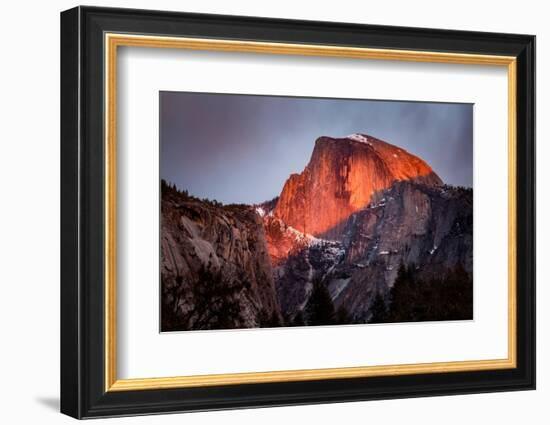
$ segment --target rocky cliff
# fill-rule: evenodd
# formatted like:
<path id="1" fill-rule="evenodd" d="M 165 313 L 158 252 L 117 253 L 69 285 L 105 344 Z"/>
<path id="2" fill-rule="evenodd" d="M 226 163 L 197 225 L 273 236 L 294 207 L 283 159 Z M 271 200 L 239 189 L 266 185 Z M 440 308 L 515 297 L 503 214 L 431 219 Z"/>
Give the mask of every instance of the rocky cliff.
<path id="1" fill-rule="evenodd" d="M 375 196 L 375 200 L 349 217 L 345 222 L 342 241 L 328 241 L 302 235 L 294 229 L 290 232 L 277 218 L 271 217 L 264 218 L 268 245 L 285 246 L 286 258 L 279 256 L 274 261 L 274 274 L 282 310 L 287 318 L 291 318 L 304 309 L 314 280 L 320 280 L 327 288 L 336 307 L 344 307 L 355 323 L 369 321 L 371 305 L 377 294 L 386 299 L 401 264 L 414 267 L 418 275 L 426 279 L 433 279 L 459 265 L 471 275 L 473 268 L 473 237 L 472 190 L 445 186 L 434 186 L 408 181 L 400 181 Z M 292 240 L 300 241 L 292 246 Z"/>
<path id="2" fill-rule="evenodd" d="M 161 248 L 162 330 L 213 329 L 270 326 L 280 323 L 281 317 L 262 220 L 252 207 L 244 205 L 224 205 L 191 197 L 163 183 L 162 191 Z"/>
<path id="3" fill-rule="evenodd" d="M 285 183 L 274 211 L 274 216 L 301 232 L 328 239 L 341 240 L 348 217 L 368 204 L 374 194 L 389 187 L 395 182 L 400 180 L 421 182 L 427 185 L 438 185 L 442 183 L 440 179 L 424 161 L 402 149 L 368 135 L 355 134 L 344 138 L 319 137 L 316 141 L 310 161 L 301 174 L 292 174 Z"/>
<path id="4" fill-rule="evenodd" d="M 472 190 L 444 186 L 430 186 L 401 180 L 382 193 L 378 200 L 350 217 L 347 223 L 343 244 L 345 255 L 340 263 L 324 277 L 336 305 L 343 306 L 358 320 L 368 320 L 371 303 L 377 294 L 385 298 L 394 284 L 400 265 L 413 266 L 416 274 L 426 280 L 434 279 L 459 266 L 471 275 L 473 268 L 473 233 Z"/>
<path id="5" fill-rule="evenodd" d="M 303 310 L 313 288 L 314 280 L 325 275 L 337 264 L 343 259 L 345 252 L 341 242 L 324 240 L 300 232 L 285 223 L 272 215 L 265 215 L 264 220 L 267 246 L 272 260 L 274 278 L 276 283 L 277 292 L 282 312 L 285 318 L 292 318 L 299 311 Z"/>

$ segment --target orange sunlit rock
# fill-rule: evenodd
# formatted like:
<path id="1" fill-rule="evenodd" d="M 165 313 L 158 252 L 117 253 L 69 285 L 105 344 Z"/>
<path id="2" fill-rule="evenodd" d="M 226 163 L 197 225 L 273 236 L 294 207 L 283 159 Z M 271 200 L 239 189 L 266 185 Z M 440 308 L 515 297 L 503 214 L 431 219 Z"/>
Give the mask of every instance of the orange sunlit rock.
<path id="1" fill-rule="evenodd" d="M 423 160 L 395 146 L 367 135 L 357 134 L 342 138 L 321 137 L 317 139 L 310 161 L 301 174 L 293 174 L 287 179 L 273 214 L 288 225 L 301 232 L 329 239 L 341 239 L 346 219 L 352 214 L 368 205 L 376 193 L 389 187 L 397 180 L 413 180 L 432 185 L 439 185 L 443 182 Z"/>

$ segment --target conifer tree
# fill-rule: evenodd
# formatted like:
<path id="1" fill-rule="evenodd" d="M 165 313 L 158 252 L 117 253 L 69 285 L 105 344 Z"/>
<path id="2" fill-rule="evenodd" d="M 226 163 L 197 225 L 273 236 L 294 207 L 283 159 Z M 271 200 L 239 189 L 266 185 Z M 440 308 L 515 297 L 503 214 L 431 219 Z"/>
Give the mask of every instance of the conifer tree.
<path id="1" fill-rule="evenodd" d="M 307 325 L 330 325 L 335 323 L 335 311 L 333 302 L 325 285 L 319 280 L 315 280 L 313 283 L 313 289 L 305 309 Z"/>
<path id="2" fill-rule="evenodd" d="M 384 299 L 380 292 L 377 292 L 371 305 L 370 310 L 372 315 L 368 323 L 385 323 L 388 318 L 388 312 L 385 300 Z"/>

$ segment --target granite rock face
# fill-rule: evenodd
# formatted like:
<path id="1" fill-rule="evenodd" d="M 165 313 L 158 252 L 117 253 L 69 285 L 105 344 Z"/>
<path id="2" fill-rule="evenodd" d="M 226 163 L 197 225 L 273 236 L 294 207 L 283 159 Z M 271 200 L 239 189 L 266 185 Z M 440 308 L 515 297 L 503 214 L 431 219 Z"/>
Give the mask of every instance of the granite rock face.
<path id="1" fill-rule="evenodd" d="M 277 259 L 274 275 L 283 312 L 286 317 L 293 317 L 302 310 L 308 298 L 314 279 L 319 279 L 326 285 L 336 307 L 344 307 L 356 323 L 368 321 L 372 302 L 376 295 L 386 296 L 391 288 L 401 264 L 415 267 L 421 277 L 432 278 L 459 265 L 471 275 L 473 270 L 473 236 L 472 191 L 468 189 L 428 185 L 414 182 L 400 181 L 375 196 L 373 202 L 350 216 L 344 226 L 342 241 L 330 241 L 314 238 L 290 248 L 285 260 Z M 272 237 L 273 224 L 267 224 L 266 231 L 268 244 L 277 243 L 281 239 Z"/>
<path id="2" fill-rule="evenodd" d="M 311 159 L 302 173 L 291 175 L 285 183 L 274 211 L 274 215 L 288 225 L 301 232 L 326 239 L 341 240 L 348 217 L 368 204 L 374 194 L 391 186 L 394 182 L 402 180 L 421 182 L 428 185 L 438 185 L 442 183 L 440 179 L 424 161 L 400 148 L 367 135 L 356 134 L 343 138 L 320 137 L 316 140 Z"/>
<path id="3" fill-rule="evenodd" d="M 445 186 L 429 186 L 412 182 L 396 182 L 393 186 L 382 193 L 378 201 L 351 216 L 347 223 L 344 240 L 345 257 L 325 278 L 337 305 L 343 305 L 358 320 L 368 320 L 370 306 L 375 295 L 379 294 L 385 297 L 392 286 L 401 264 L 414 267 L 419 275 L 426 279 L 432 279 L 459 265 L 471 275 L 473 271 L 473 235 L 472 190 Z"/>
<path id="4" fill-rule="evenodd" d="M 231 205 L 227 206 L 190 197 L 172 188 L 163 188 L 162 195 L 161 250 L 161 272 L 163 313 L 169 313 L 163 321 L 168 330 L 182 330 L 202 328 L 231 328 L 263 326 L 267 320 L 279 321 L 281 317 L 262 220 L 252 207 L 244 205 Z M 198 317 L 199 303 L 204 303 L 204 315 L 209 317 Z M 216 305 L 212 298 L 220 298 L 220 305 Z M 215 317 L 217 310 L 226 317 Z M 210 289 L 205 287 L 213 282 L 216 286 Z M 203 295 L 212 299 L 199 299 Z"/>
<path id="5" fill-rule="evenodd" d="M 278 297 L 283 315 L 287 319 L 293 317 L 297 312 L 302 310 L 308 300 L 312 290 L 314 280 L 324 277 L 333 266 L 341 261 L 345 253 L 341 242 L 324 240 L 299 232 L 272 215 L 264 216 L 264 224 L 268 249 L 272 260 L 274 279 L 276 283 Z"/>

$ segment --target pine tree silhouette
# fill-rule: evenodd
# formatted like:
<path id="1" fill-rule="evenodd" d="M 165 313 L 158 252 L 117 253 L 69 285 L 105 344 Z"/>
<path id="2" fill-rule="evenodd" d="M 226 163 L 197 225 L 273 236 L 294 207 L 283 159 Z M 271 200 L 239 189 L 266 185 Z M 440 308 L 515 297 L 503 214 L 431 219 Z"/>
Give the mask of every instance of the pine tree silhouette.
<path id="1" fill-rule="evenodd" d="M 336 313 L 336 318 L 335 320 L 336 324 L 342 325 L 351 324 L 353 323 L 353 319 L 350 315 L 347 309 L 342 305 L 338 308 L 338 309 Z"/>
<path id="2" fill-rule="evenodd" d="M 377 292 L 371 305 L 370 310 L 372 315 L 368 323 L 385 323 L 388 319 L 388 310 L 383 296 L 378 292 Z"/>
<path id="3" fill-rule="evenodd" d="M 390 293 L 390 302 L 386 322 L 434 321 L 449 320 L 467 320 L 473 318 L 473 283 L 471 277 L 460 264 L 443 272 L 437 277 L 425 279 L 420 277 L 419 273 L 414 266 L 406 266 L 402 264 Z"/>
<path id="4" fill-rule="evenodd" d="M 167 300 L 163 303 L 162 314 L 163 330 L 194 330 L 217 329 L 230 329 L 242 326 L 243 320 L 239 299 L 242 291 L 247 283 L 239 279 L 230 278 L 223 274 L 221 270 L 215 270 L 210 263 L 206 266 L 202 266 L 198 273 L 196 282 L 185 282 L 181 279 L 176 278 L 176 284 L 171 286 L 163 296 L 163 300 Z M 184 312 L 179 309 L 179 301 L 184 293 L 192 307 L 188 311 Z"/>
<path id="5" fill-rule="evenodd" d="M 298 311 L 291 322 L 290 326 L 304 326 L 306 325 L 302 311 Z"/>
<path id="6" fill-rule="evenodd" d="M 330 325 L 335 323 L 335 308 L 329 293 L 325 285 L 319 280 L 315 280 L 313 283 L 313 289 L 305 309 L 306 321 L 308 325 Z"/>

